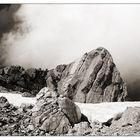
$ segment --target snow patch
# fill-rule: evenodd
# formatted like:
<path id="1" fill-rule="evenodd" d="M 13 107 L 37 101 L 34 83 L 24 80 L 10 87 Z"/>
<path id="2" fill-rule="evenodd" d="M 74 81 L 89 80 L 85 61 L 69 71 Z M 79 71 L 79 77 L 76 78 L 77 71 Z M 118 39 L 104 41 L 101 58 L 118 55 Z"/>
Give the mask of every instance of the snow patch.
<path id="1" fill-rule="evenodd" d="M 128 107 L 133 107 L 137 106 L 140 107 L 140 102 L 107 102 L 95 104 L 88 103 L 84 104 L 86 103 L 77 103 L 76 101 L 76 103 L 79 107 L 82 113 L 86 116 L 87 116 L 88 120 L 91 122 L 95 121 L 96 120 L 100 121 L 101 122 L 105 122 L 107 121 L 115 115 L 122 112 Z"/>
<path id="2" fill-rule="evenodd" d="M 35 98 L 31 97 L 33 98 L 27 97 L 23 97 L 19 94 L 11 93 L 0 93 L 0 98 L 2 96 L 8 99 L 9 103 L 10 103 L 16 106 L 20 106 L 22 103 L 27 104 L 33 104 L 33 106 L 36 102 L 36 98 L 34 97 Z"/>
<path id="3" fill-rule="evenodd" d="M 117 114 L 124 111 L 127 107 L 133 107 L 137 106 L 140 107 L 140 102 L 107 102 L 95 104 L 89 103 L 79 103 L 75 102 L 79 107 L 82 113 L 87 117 L 90 122 L 97 120 L 101 122 L 105 122 L 116 115 Z M 36 102 L 37 101 L 35 97 L 33 98 L 27 97 L 23 97 L 19 94 L 11 93 L 0 93 L 0 97 L 3 96 L 7 98 L 10 103 L 16 106 L 20 106 L 22 103 L 27 104 L 33 104 L 33 106 Z"/>

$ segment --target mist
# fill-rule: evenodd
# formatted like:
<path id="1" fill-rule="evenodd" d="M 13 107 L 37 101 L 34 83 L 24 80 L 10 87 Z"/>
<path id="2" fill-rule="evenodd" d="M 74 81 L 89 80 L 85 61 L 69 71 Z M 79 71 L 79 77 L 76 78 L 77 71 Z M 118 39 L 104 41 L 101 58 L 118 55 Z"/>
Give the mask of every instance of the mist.
<path id="1" fill-rule="evenodd" d="M 140 5 L 130 4 L 39 4 L 23 4 L 20 8 L 16 13 L 16 17 L 24 20 L 24 27 L 29 28 L 29 32 L 24 35 L 20 36 L 16 34 L 7 34 L 5 38 L 5 45 L 8 46 L 8 54 L 6 58 L 6 65 L 20 65 L 26 68 L 33 67 L 40 68 L 53 68 L 59 64 L 66 64 L 78 58 L 86 52 L 90 51 L 99 47 L 103 47 L 109 50 L 113 57 L 114 61 L 122 76 L 129 86 L 128 87 L 130 94 L 136 94 L 134 98 L 140 99 L 138 95 L 140 90 L 140 81 L 140 72 L 140 54 L 139 56 L 140 48 Z"/>
<path id="2" fill-rule="evenodd" d="M 0 6 L 0 67 L 4 67 L 6 65 L 5 62 L 6 58 L 7 60 L 8 54 L 8 47 L 6 41 L 7 43 L 7 35 L 10 33 L 14 34 L 15 33 L 20 29 L 19 26 L 21 22 L 22 24 L 22 20 L 20 18 L 16 18 L 15 14 L 18 10 L 20 7 L 20 5 L 3 4 L 2 4 Z"/>

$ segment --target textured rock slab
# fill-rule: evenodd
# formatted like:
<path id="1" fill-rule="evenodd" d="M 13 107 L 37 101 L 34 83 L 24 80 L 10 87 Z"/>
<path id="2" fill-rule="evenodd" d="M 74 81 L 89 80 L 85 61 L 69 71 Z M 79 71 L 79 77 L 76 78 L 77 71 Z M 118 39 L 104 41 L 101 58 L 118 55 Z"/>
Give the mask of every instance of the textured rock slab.
<path id="1" fill-rule="evenodd" d="M 59 98 L 58 100 L 59 106 L 64 114 L 67 116 L 71 124 L 74 124 L 79 122 L 81 118 L 81 112 L 78 106 L 75 104 L 69 99 L 65 97 L 63 98 Z"/>
<path id="2" fill-rule="evenodd" d="M 81 113 L 79 107 L 76 105 L 69 99 L 65 97 L 58 97 L 57 93 L 47 88 L 44 88 L 38 93 L 37 98 L 37 102 L 33 109 L 32 108 L 33 114 L 33 116 L 32 116 L 35 127 L 40 128 L 40 130 L 44 131 L 52 135 L 59 135 L 67 133 L 70 128 L 76 123 L 78 123 L 81 119 Z"/>

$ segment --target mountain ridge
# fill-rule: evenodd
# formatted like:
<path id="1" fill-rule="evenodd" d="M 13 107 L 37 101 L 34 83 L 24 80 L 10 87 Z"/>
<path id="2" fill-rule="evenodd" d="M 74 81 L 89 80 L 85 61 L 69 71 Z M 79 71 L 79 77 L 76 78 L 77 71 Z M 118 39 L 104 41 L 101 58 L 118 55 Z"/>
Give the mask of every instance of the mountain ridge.
<path id="1" fill-rule="evenodd" d="M 31 68 L 26 70 L 20 66 L 11 66 L 0 69 L 0 84 L 8 89 L 14 90 L 15 91 L 19 91 L 23 93 L 23 96 L 35 96 L 42 88 L 46 86 L 55 91 L 60 95 L 65 96 L 76 102 L 91 103 L 119 101 L 125 101 L 127 94 L 127 88 L 125 83 L 121 77 L 119 72 L 114 63 L 111 55 L 105 48 L 101 47 L 84 54 L 82 57 L 71 63 L 66 65 L 59 65 L 55 68 L 50 70 L 46 69 L 46 70 Z"/>

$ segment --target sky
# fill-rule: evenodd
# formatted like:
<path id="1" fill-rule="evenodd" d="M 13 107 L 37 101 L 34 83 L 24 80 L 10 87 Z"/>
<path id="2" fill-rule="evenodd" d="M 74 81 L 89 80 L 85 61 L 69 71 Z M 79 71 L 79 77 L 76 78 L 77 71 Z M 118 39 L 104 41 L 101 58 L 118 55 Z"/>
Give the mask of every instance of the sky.
<path id="1" fill-rule="evenodd" d="M 73 4 L 22 4 L 14 15 L 14 19 L 21 19 L 23 23 L 19 25 L 23 32 L 9 32 L 3 35 L 4 42 L 3 44 L 7 47 L 5 64 L 10 65 L 21 65 L 26 68 L 33 67 L 40 68 L 53 68 L 60 64 L 67 64 L 80 57 L 85 53 L 90 51 L 99 47 L 103 47 L 107 49 L 111 54 L 117 67 L 126 81 L 131 80 L 135 85 L 140 78 L 140 62 L 140 54 L 139 56 L 140 48 L 140 4 Z"/>
<path id="2" fill-rule="evenodd" d="M 1 3 L 0 8 L 0 67 L 4 65 L 5 61 L 7 58 L 7 50 L 8 48 L 6 44 L 6 46 L 4 45 L 7 39 L 7 35 L 12 32 L 17 32 L 17 28 L 18 26 L 16 25 L 20 25 L 18 24 L 23 22 L 20 22 L 20 18 L 15 18 L 15 15 L 18 10 L 20 7 L 20 5 L 10 5 L 4 4 L 2 5 Z"/>

